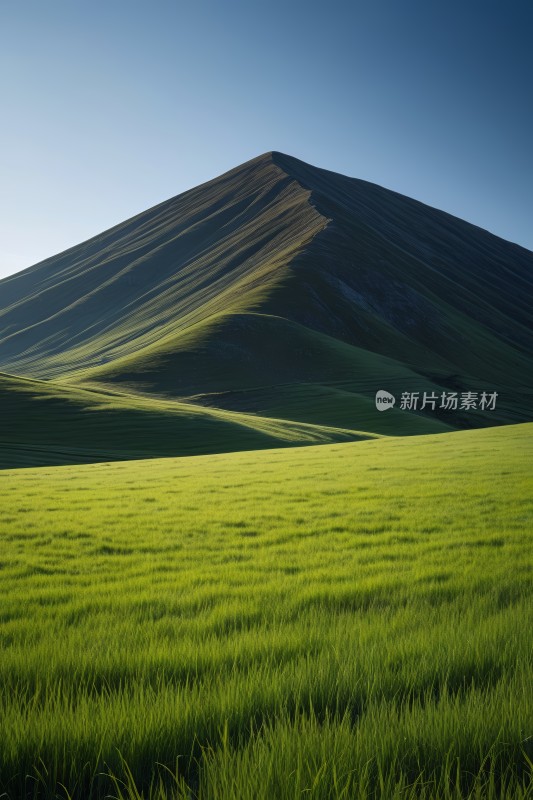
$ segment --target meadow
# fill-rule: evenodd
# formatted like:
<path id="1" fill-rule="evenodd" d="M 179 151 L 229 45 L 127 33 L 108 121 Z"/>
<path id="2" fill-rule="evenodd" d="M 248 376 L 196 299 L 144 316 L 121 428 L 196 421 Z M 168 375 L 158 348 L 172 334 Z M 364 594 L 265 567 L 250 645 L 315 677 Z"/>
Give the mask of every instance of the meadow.
<path id="1" fill-rule="evenodd" d="M 3 471 L 0 475 L 0 796 L 9 800 L 36 798 L 151 800 L 266 800 L 380 798 L 524 800 L 533 797 L 531 771 L 533 759 L 532 490 L 530 474 L 533 424 L 262 451 Z"/>

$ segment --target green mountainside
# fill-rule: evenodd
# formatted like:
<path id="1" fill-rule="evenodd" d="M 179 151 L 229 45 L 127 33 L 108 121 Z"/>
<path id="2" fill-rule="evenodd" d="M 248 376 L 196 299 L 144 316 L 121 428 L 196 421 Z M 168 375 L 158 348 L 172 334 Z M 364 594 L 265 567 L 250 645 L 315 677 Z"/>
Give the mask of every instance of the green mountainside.
<path id="1" fill-rule="evenodd" d="M 86 242 L 0 282 L 0 357 L 1 465 L 60 463 L 214 452 L 385 435 L 432 433 L 454 429 L 532 420 L 533 374 L 533 254 L 463 221 L 378 186 L 316 168 L 275 151 L 259 157 L 207 183 L 148 210 Z M 399 396 L 404 392 L 499 392 L 493 411 L 400 410 L 377 412 L 373 399 L 378 388 Z"/>
<path id="2" fill-rule="evenodd" d="M 337 442 L 376 438 L 376 434 L 236 412 L 112 391 L 96 391 L 32 379 L 17 378 L 0 373 L 0 394 L 3 417 L 10 422 L 4 428 L 0 442 L 0 468 L 149 458 L 153 456 L 189 455 Z"/>

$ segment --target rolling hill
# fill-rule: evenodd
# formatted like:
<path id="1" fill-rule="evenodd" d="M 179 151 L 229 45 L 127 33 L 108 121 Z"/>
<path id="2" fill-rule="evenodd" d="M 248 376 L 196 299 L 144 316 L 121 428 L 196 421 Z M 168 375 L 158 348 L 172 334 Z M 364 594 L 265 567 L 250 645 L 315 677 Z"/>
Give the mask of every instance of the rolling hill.
<path id="1" fill-rule="evenodd" d="M 229 411 L 123 393 L 118 391 L 97 391 L 31 379 L 18 378 L 0 373 L 0 394 L 4 420 L 8 420 L 0 444 L 0 468 L 150 458 L 154 453 L 162 456 L 199 454 L 338 442 L 377 438 L 377 434 Z"/>
<path id="2" fill-rule="evenodd" d="M 379 186 L 317 168 L 273 151 L 157 206 L 65 252 L 0 282 L 0 409 L 4 423 L 0 439 L 5 445 L 2 466 L 24 463 L 47 463 L 201 453 L 355 438 L 368 434 L 412 434 L 526 421 L 532 419 L 533 371 L 533 253 L 460 220 Z M 372 400 L 380 387 L 392 392 L 499 392 L 494 411 L 404 411 L 398 408 L 381 415 Z"/>

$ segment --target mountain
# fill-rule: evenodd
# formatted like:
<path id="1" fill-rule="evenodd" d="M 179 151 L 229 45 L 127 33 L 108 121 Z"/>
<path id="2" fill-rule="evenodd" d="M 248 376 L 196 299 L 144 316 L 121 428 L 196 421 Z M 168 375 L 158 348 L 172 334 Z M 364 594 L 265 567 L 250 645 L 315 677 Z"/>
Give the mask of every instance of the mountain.
<path id="1" fill-rule="evenodd" d="M 12 413 L 30 395 L 42 428 L 50 416 L 45 450 L 68 436 L 72 458 L 129 457 L 257 447 L 247 425 L 233 428 L 240 415 L 263 428 L 263 418 L 282 426 L 286 442 L 301 441 L 293 426 L 305 423 L 330 441 L 350 435 L 419 433 L 531 420 L 533 385 L 533 253 L 461 220 L 376 185 L 316 168 L 287 155 L 271 152 L 161 204 L 61 254 L 0 282 L 0 408 L 10 423 L 11 449 L 31 435 L 24 428 L 24 415 Z M 382 387 L 398 396 L 403 392 L 499 392 L 493 411 L 403 411 L 397 406 L 384 414 L 375 410 L 374 395 Z M 79 411 L 88 409 L 95 448 L 86 447 Z M 230 425 L 223 437 L 208 426 L 194 431 L 201 415 L 210 415 L 210 426 Z M 185 413 L 188 446 L 169 423 Z M 114 430 L 113 446 L 106 449 L 97 431 Z M 261 432 L 263 446 L 272 446 L 272 439 Z M 49 416 L 51 390 L 56 410 Z"/>

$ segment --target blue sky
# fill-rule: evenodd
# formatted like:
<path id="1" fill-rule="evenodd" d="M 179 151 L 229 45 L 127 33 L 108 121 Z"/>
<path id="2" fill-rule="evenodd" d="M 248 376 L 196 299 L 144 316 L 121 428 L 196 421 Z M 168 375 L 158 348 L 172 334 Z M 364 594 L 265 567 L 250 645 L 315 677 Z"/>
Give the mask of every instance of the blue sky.
<path id="1" fill-rule="evenodd" d="M 361 2 L 277 2 L 133 0 L 3 0 L 0 6 L 0 276 L 10 274 L 77 243 L 149 207 L 270 149 L 280 150 L 319 166 L 378 183 L 461 217 L 533 250 L 533 4 L 528 0 L 447 0 L 380 0 Z"/>

